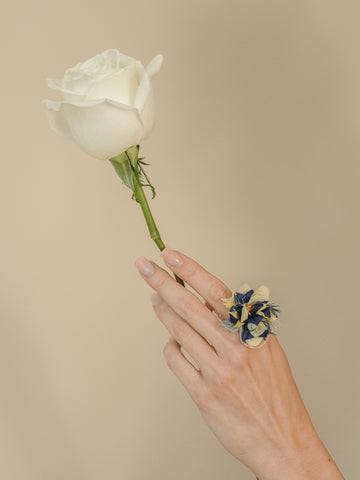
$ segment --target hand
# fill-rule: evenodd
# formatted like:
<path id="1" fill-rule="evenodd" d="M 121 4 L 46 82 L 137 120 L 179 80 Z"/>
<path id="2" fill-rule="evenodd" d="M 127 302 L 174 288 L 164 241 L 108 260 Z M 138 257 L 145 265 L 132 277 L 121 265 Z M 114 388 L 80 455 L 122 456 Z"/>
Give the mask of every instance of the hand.
<path id="1" fill-rule="evenodd" d="M 182 383 L 199 409 L 203 417 L 218 439 L 229 452 L 246 465 L 262 480 L 326 480 L 344 479 L 317 435 L 296 386 L 285 354 L 275 336 L 271 335 L 266 345 L 259 349 L 250 349 L 240 343 L 238 334 L 225 330 L 220 321 L 228 319 L 228 311 L 220 300 L 231 295 L 232 290 L 190 258 L 173 250 L 165 249 L 162 253 L 162 257 L 168 267 L 204 298 L 204 303 L 188 290 L 179 285 L 164 269 L 142 257 L 136 263 L 141 275 L 157 293 L 152 297 L 155 313 L 168 330 L 171 336 L 164 349 L 164 354 L 169 367 Z M 185 350 L 197 364 L 197 369 L 183 355 L 181 348 Z"/>

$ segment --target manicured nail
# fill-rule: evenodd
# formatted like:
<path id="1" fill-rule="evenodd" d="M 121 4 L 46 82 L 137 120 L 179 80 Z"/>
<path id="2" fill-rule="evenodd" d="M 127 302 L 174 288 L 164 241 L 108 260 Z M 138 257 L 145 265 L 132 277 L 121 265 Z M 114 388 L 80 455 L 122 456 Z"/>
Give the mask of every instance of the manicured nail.
<path id="1" fill-rule="evenodd" d="M 156 293 L 152 295 L 150 299 L 153 306 L 156 307 L 161 304 L 162 300 L 161 296 L 157 293 Z"/>
<path id="2" fill-rule="evenodd" d="M 168 248 L 166 248 L 162 251 L 161 255 L 167 264 L 172 267 L 179 267 L 182 265 L 183 261 L 181 255 L 177 252 Z"/>
<path id="3" fill-rule="evenodd" d="M 135 264 L 139 271 L 142 275 L 148 277 L 152 275 L 154 273 L 155 269 L 152 263 L 149 261 L 144 257 L 140 257 L 140 258 L 136 260 Z"/>

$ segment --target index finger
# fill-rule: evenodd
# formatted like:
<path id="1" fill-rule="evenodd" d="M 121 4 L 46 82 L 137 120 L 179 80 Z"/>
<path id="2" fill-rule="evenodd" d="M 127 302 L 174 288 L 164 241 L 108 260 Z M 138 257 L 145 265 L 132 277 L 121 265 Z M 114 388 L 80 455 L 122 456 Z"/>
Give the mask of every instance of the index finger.
<path id="1" fill-rule="evenodd" d="M 206 300 L 207 304 L 211 306 L 222 320 L 227 320 L 229 317 L 229 312 L 222 302 L 222 299 L 230 297 L 232 292 L 222 281 L 210 273 L 194 260 L 178 251 L 166 248 L 162 251 L 161 255 L 167 266 L 177 275 L 181 278 Z"/>

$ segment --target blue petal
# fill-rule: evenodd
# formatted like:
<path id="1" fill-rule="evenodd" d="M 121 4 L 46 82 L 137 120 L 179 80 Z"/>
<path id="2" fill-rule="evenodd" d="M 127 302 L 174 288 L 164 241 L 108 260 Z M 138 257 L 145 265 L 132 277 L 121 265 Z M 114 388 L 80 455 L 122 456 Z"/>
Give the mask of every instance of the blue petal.
<path id="1" fill-rule="evenodd" d="M 251 306 L 251 311 L 250 309 L 251 314 L 255 314 L 258 310 L 264 306 L 264 302 L 257 302 Z"/>
<path id="2" fill-rule="evenodd" d="M 240 304 L 243 303 L 243 297 L 246 295 L 239 292 L 235 292 L 234 297 L 235 302 L 236 304 Z"/>
<path id="3" fill-rule="evenodd" d="M 244 328 L 243 329 L 242 334 L 241 339 L 242 337 L 242 341 L 244 341 L 251 338 L 255 338 L 254 337 L 246 327 Z"/>
<path id="4" fill-rule="evenodd" d="M 234 309 L 238 314 L 240 320 L 241 318 L 243 308 L 246 308 L 245 305 L 236 305 L 234 308 Z"/>
<path id="5" fill-rule="evenodd" d="M 235 325 L 238 321 L 234 316 L 230 314 L 229 319 L 227 321 L 231 323 L 233 325 Z"/>
<path id="6" fill-rule="evenodd" d="M 235 292 L 234 297 L 236 304 L 243 304 L 248 302 L 254 292 L 254 290 L 249 290 L 249 291 L 244 294 L 243 294 L 239 292 Z"/>
<path id="7" fill-rule="evenodd" d="M 260 315 L 258 315 L 254 314 L 256 315 L 251 315 L 248 319 L 248 321 L 255 324 L 256 325 L 258 325 L 260 321 L 262 321 L 265 319 Z"/>

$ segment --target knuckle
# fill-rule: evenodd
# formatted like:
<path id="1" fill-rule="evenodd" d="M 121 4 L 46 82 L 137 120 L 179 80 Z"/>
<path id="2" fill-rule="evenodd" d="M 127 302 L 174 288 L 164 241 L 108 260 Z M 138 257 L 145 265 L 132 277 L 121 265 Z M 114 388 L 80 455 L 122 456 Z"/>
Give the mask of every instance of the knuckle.
<path id="1" fill-rule="evenodd" d="M 176 359 L 173 353 L 173 349 L 172 349 L 170 344 L 168 342 L 164 347 L 163 352 L 167 365 L 169 368 L 169 369 L 173 371 L 175 369 L 176 365 Z"/>
<path id="2" fill-rule="evenodd" d="M 187 259 L 184 264 L 182 268 L 183 271 L 186 276 L 187 279 L 194 277 L 198 269 L 198 266 L 194 261 Z"/>
<path id="3" fill-rule="evenodd" d="M 163 350 L 163 354 L 165 358 L 169 356 L 170 355 L 171 345 L 169 341 L 164 345 Z"/>
<path id="4" fill-rule="evenodd" d="M 235 382 L 236 376 L 233 370 L 225 367 L 223 367 L 223 368 L 217 371 L 214 376 L 215 384 L 222 388 L 225 386 L 231 385 Z"/>
<path id="5" fill-rule="evenodd" d="M 181 300 L 179 304 L 180 315 L 183 317 L 187 317 L 187 318 L 194 314 L 198 300 L 194 297 L 191 295 L 185 295 Z"/>
<path id="6" fill-rule="evenodd" d="M 166 271 L 162 269 L 158 269 L 155 276 L 154 275 L 153 286 L 157 289 L 161 289 L 166 282 L 169 278 L 169 276 Z"/>
<path id="7" fill-rule="evenodd" d="M 236 368 L 243 368 L 244 366 L 247 362 L 247 353 L 244 348 L 241 347 L 243 346 L 238 345 L 230 351 L 230 364 L 234 366 Z"/>
<path id="8" fill-rule="evenodd" d="M 200 391 L 196 392 L 196 398 L 194 399 L 200 410 L 204 413 L 209 413 L 214 410 L 214 408 L 216 400 L 216 396 L 215 396 L 213 391 L 209 388 L 204 388 Z"/>
<path id="9" fill-rule="evenodd" d="M 170 370 L 174 372 L 176 368 L 176 360 L 174 356 L 172 355 L 168 355 L 165 357 L 167 365 Z"/>

